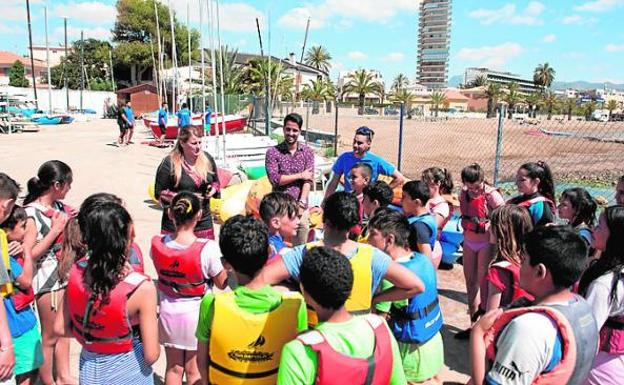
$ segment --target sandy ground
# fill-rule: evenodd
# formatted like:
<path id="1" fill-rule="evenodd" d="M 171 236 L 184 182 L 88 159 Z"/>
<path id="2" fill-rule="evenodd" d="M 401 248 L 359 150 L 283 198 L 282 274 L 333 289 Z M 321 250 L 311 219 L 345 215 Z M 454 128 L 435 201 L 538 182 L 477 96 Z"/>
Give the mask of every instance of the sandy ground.
<path id="1" fill-rule="evenodd" d="M 113 193 L 123 198 L 135 222 L 138 243 L 142 248 L 144 255 L 148 254 L 149 238 L 159 232 L 161 211 L 151 203 L 147 193 L 148 186 L 152 183 L 157 166 L 167 150 L 140 144 L 148 139 L 148 133 L 139 124 L 134 140 L 136 144 L 122 148 L 111 145 L 118 132 L 114 120 L 97 120 L 90 122 L 59 126 L 42 126 L 40 133 L 26 133 L 0 136 L 1 170 L 16 179 L 25 191 L 27 179 L 35 175 L 40 164 L 47 160 L 58 159 L 68 163 L 73 169 L 74 181 L 66 202 L 77 207 L 89 194 L 104 191 Z M 466 300 L 461 265 L 450 271 L 439 271 L 439 281 L 441 304 L 446 324 L 443 330 L 447 366 L 441 375 L 447 384 L 466 383 L 468 370 L 467 342 L 454 341 L 451 334 L 468 326 L 465 304 Z M 162 381 L 165 368 L 164 350 L 154 367 L 158 384 Z M 73 373 L 77 376 L 77 369 L 80 346 L 74 341 L 72 345 L 71 360 Z M 390 138 L 385 141 L 375 139 L 376 151 L 386 146 L 389 152 L 393 147 Z M 346 122 L 341 132 L 349 137 L 353 127 L 357 127 L 355 117 L 353 122 Z M 147 271 L 151 276 L 155 276 L 153 267 L 147 258 L 146 263 Z"/>

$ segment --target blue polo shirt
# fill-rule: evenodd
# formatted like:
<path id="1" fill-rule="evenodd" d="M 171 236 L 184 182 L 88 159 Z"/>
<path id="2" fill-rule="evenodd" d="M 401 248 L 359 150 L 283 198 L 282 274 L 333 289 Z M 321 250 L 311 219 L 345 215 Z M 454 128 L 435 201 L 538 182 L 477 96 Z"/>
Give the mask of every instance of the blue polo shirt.
<path id="1" fill-rule="evenodd" d="M 347 192 L 352 191 L 348 176 L 352 167 L 359 163 L 365 163 L 371 166 L 372 170 L 371 183 L 377 180 L 378 175 L 391 175 L 396 171 L 395 167 L 384 159 L 374 153 L 368 152 L 361 158 L 356 157 L 353 151 L 347 152 L 340 155 L 332 167 L 332 170 L 337 176 L 344 175 L 345 183 L 344 188 Z"/>
<path id="2" fill-rule="evenodd" d="M 191 120 L 191 114 L 189 109 L 187 108 L 183 108 L 177 112 L 178 122 L 178 127 L 182 128 L 180 127 L 190 126 Z"/>
<path id="3" fill-rule="evenodd" d="M 130 107 L 126 106 L 125 108 L 124 106 L 124 111 L 126 118 L 128 121 L 130 125 L 132 125 L 134 124 L 134 120 L 133 109 Z"/>
<path id="4" fill-rule="evenodd" d="M 166 109 L 162 108 L 160 108 L 158 112 L 158 124 L 161 125 L 166 125 L 168 118 L 168 113 Z"/>

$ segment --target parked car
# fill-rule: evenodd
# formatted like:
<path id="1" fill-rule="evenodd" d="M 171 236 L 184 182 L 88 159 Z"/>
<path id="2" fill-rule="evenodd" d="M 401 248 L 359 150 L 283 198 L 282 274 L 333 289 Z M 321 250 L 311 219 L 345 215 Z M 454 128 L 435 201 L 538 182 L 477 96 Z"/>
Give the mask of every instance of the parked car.
<path id="1" fill-rule="evenodd" d="M 388 115 L 390 116 L 394 115 L 398 115 L 400 111 L 395 107 L 391 106 L 384 108 L 384 115 Z"/>
<path id="2" fill-rule="evenodd" d="M 376 108 L 370 107 L 366 107 L 364 110 L 364 114 L 367 115 L 378 115 L 379 113 L 378 109 Z"/>
<path id="3" fill-rule="evenodd" d="M 609 121 L 616 122 L 620 122 L 624 121 L 624 113 L 613 113 L 610 118 Z"/>

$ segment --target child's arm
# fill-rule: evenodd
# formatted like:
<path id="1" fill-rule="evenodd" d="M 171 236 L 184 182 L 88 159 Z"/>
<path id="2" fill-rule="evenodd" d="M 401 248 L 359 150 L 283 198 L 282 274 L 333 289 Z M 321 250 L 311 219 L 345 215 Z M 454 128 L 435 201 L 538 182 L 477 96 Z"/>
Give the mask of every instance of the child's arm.
<path id="1" fill-rule="evenodd" d="M 24 253 L 23 264 L 21 267 L 21 274 L 16 277 L 15 281 L 17 285 L 20 289 L 25 290 L 29 289 L 32 285 L 33 271 L 33 264 L 32 259 L 29 254 L 24 252 L 20 245 L 21 252 Z M 10 255 L 16 255 L 20 254 L 14 254 L 10 252 Z M 20 244 L 18 242 L 11 242 L 14 243 Z"/>
<path id="2" fill-rule="evenodd" d="M 416 250 L 429 258 L 431 258 L 432 250 L 431 245 L 428 243 L 418 243 L 417 246 L 418 250 Z"/>
<path id="3" fill-rule="evenodd" d="M 147 281 L 140 285 L 130 299 L 135 296 L 135 302 L 138 306 L 138 315 L 140 328 L 140 332 L 144 350 L 144 359 L 147 365 L 151 365 L 156 362 L 160 354 L 160 348 L 158 336 L 157 305 L 157 294 L 155 286 L 152 281 Z"/>
<path id="4" fill-rule="evenodd" d="M 197 358 L 197 364 L 201 377 L 201 385 L 209 385 L 208 378 L 208 343 L 206 342 L 198 341 Z"/>
<path id="5" fill-rule="evenodd" d="M 471 383 L 474 385 L 482 385 L 484 380 L 487 369 L 486 366 L 486 355 L 484 339 L 484 335 L 492 326 L 494 322 L 502 312 L 502 309 L 497 309 L 487 313 L 473 326 L 470 339 L 471 376 Z"/>
<path id="6" fill-rule="evenodd" d="M 391 175 L 392 179 L 391 183 L 388 185 L 393 189 L 402 185 L 405 179 L 405 178 L 401 172 L 397 170 L 395 170 Z"/>
<path id="7" fill-rule="evenodd" d="M 385 274 L 384 278 L 394 285 L 394 286 L 374 296 L 373 301 L 374 304 L 386 301 L 395 301 L 413 297 L 413 296 L 422 292 L 425 290 L 425 286 L 421 279 L 405 267 L 396 262 L 391 261 Z"/>
<path id="8" fill-rule="evenodd" d="M 488 282 L 488 297 L 487 302 L 486 311 L 489 311 L 495 309 L 500 308 L 501 299 L 502 295 L 502 291 L 497 287 L 492 284 L 493 283 Z"/>
<path id="9" fill-rule="evenodd" d="M 226 270 L 222 269 L 217 275 L 212 277 L 213 282 L 215 286 L 222 290 L 226 288 L 227 286 L 227 280 L 228 276 Z"/>
<path id="10" fill-rule="evenodd" d="M 323 200 L 323 204 L 328 197 L 334 193 L 339 183 L 342 173 L 333 172 L 332 178 L 331 178 L 326 187 L 326 190 L 325 195 Z"/>
<path id="11" fill-rule="evenodd" d="M 247 286 L 248 287 L 253 289 L 257 289 L 262 287 L 268 284 L 272 285 L 281 282 L 290 277 L 290 275 L 288 271 L 282 257 L 282 258 L 277 258 L 271 263 L 263 268 L 262 269 Z"/>
<path id="12" fill-rule="evenodd" d="M 59 212 L 55 212 L 53 216 L 52 215 L 50 230 L 46 236 L 41 241 L 37 242 L 37 228 L 34 219 L 30 218 L 27 220 L 26 231 L 24 238 L 23 246 L 27 253 L 29 253 L 34 260 L 37 260 L 46 253 L 47 250 L 53 245 L 57 238 L 63 231 L 65 225 L 69 218 L 65 213 Z"/>
<path id="13" fill-rule="evenodd" d="M 0 304 L 0 381 L 8 380 L 12 376 L 15 363 L 14 349 L 13 348 L 11 334 L 9 328 L 4 304 Z"/>

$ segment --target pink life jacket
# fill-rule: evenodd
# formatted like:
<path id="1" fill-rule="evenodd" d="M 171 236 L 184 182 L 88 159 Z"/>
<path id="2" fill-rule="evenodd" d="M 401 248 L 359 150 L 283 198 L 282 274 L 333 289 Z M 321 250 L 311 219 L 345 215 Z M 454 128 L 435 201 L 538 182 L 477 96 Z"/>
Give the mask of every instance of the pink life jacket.
<path id="1" fill-rule="evenodd" d="M 314 330 L 300 335 L 296 338 L 317 353 L 318 357 L 317 373 L 315 385 L 340 385 L 344 384 L 355 385 L 386 385 L 390 382 L 393 364 L 390 333 L 384 322 L 380 317 L 373 315 L 363 316 L 374 331 L 375 345 L 373 354 L 367 358 L 354 358 L 338 352 L 332 348 L 320 331 Z"/>
<path id="2" fill-rule="evenodd" d="M 489 222 L 489 217 L 490 209 L 488 203 L 493 192 L 499 191 L 490 186 L 486 185 L 484 187 L 484 192 L 478 196 L 472 197 L 469 195 L 467 190 L 463 189 L 460 194 L 460 200 L 461 222 L 462 226 L 465 231 L 471 231 L 477 233 L 485 233 L 486 226 Z"/>
<path id="3" fill-rule="evenodd" d="M 624 315 L 619 315 L 621 316 L 609 317 L 600 330 L 599 337 L 599 349 L 613 355 L 619 355 L 624 354 Z M 622 275 L 620 275 L 619 279 L 623 279 Z"/>
<path id="4" fill-rule="evenodd" d="M 11 296 L 13 301 L 14 306 L 17 311 L 20 311 L 30 306 L 34 301 L 35 297 L 34 292 L 32 286 L 25 290 L 23 290 L 18 287 L 14 287 L 15 290 Z M 23 268 L 24 258 L 23 253 L 13 257 Z"/>

